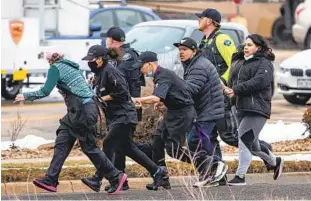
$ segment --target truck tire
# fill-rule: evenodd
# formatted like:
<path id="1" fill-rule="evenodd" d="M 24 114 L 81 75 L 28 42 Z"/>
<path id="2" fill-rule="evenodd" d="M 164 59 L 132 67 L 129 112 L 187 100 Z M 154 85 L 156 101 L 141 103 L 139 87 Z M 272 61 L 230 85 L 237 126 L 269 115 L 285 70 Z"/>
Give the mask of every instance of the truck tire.
<path id="1" fill-rule="evenodd" d="M 1 79 L 1 93 L 2 97 L 6 99 L 7 100 L 11 100 L 15 99 L 16 95 L 19 93 L 20 89 L 23 85 L 23 82 L 21 81 L 13 81 L 12 76 L 13 75 L 9 75 L 4 78 Z"/>
<path id="2" fill-rule="evenodd" d="M 304 46 L 304 49 L 311 49 L 311 29 L 310 29 L 307 34 Z"/>
<path id="3" fill-rule="evenodd" d="M 290 103 L 300 105 L 305 105 L 307 103 L 310 98 L 310 96 L 308 95 L 283 95 L 284 98 Z"/>
<path id="4" fill-rule="evenodd" d="M 285 21 L 283 17 L 279 17 L 274 21 L 272 29 L 272 37 L 275 41 L 277 44 L 288 43 L 289 41 L 292 42 L 292 34 L 286 33 L 286 30 Z"/>

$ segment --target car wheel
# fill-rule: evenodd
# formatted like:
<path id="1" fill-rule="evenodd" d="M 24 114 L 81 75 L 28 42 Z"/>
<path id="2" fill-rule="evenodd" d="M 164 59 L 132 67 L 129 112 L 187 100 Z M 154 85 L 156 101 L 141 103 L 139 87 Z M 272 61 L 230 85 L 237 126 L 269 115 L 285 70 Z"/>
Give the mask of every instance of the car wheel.
<path id="1" fill-rule="evenodd" d="M 3 78 L 1 80 L 1 93 L 2 97 L 6 99 L 7 100 L 14 100 L 16 96 L 20 91 L 20 89 L 23 85 L 23 82 L 21 81 L 13 81 L 12 76 L 10 75 Z"/>
<path id="2" fill-rule="evenodd" d="M 272 31 L 272 36 L 274 40 L 275 40 L 277 44 L 288 43 L 288 41 L 292 41 L 292 36 L 291 34 L 286 32 L 286 30 L 285 21 L 283 17 L 278 17 L 273 24 Z"/>
<path id="3" fill-rule="evenodd" d="M 308 95 L 283 95 L 286 100 L 290 103 L 300 105 L 305 105 L 308 101 L 310 98 L 310 96 Z"/>
<path id="4" fill-rule="evenodd" d="M 311 29 L 310 29 L 307 34 L 305 43 L 304 48 L 305 49 L 311 49 Z"/>

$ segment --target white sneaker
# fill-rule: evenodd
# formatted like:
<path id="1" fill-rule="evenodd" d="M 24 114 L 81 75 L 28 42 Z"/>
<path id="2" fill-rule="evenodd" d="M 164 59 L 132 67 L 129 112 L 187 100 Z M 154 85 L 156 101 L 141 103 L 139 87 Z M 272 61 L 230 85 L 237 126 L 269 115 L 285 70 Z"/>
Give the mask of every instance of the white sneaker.
<path id="1" fill-rule="evenodd" d="M 221 161 L 218 161 L 218 163 L 217 167 L 216 172 L 213 179 L 212 178 L 212 182 L 217 182 L 223 178 L 226 174 L 226 173 L 228 170 L 228 165 Z"/>
<path id="2" fill-rule="evenodd" d="M 215 187 L 219 186 L 219 182 L 211 182 L 213 183 L 207 182 L 208 183 L 201 182 L 197 182 L 192 186 L 197 188 L 202 187 Z"/>

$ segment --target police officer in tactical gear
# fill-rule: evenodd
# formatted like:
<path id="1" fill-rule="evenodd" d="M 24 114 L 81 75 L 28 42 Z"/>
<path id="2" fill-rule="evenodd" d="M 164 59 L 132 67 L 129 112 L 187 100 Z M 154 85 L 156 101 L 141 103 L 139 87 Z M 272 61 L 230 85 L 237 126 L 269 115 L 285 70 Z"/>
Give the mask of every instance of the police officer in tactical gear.
<path id="1" fill-rule="evenodd" d="M 95 45 L 89 48 L 88 55 L 84 57 L 83 60 L 89 60 L 88 64 L 90 68 L 95 74 L 95 83 L 97 96 L 101 97 L 100 100 L 107 102 L 107 107 L 104 111 L 106 118 L 106 124 L 108 133 L 103 142 L 104 151 L 111 161 L 114 162 L 115 152 L 122 148 L 122 152 L 147 169 L 152 176 L 156 185 L 152 190 L 157 190 L 159 186 L 162 186 L 163 178 L 168 176 L 165 168 L 157 166 L 154 162 L 138 149 L 132 139 L 134 130 L 137 123 L 137 115 L 135 105 L 132 100 L 132 98 L 128 90 L 128 86 L 121 72 L 109 64 L 107 60 L 108 50 L 100 45 Z M 101 182 L 103 178 L 98 170 L 94 176 L 82 179 L 83 182 L 95 191 L 99 191 L 102 183 Z M 112 186 L 110 186 L 109 192 Z"/>
<path id="2" fill-rule="evenodd" d="M 221 80 L 223 84 L 223 89 L 227 86 L 231 64 L 232 56 L 236 51 L 236 47 L 233 41 L 230 36 L 221 32 L 220 30 L 221 14 L 215 9 L 208 8 L 201 13 L 194 13 L 199 19 L 199 30 L 205 34 L 199 46 L 204 56 L 213 63 L 216 68 Z M 228 98 L 225 95 L 225 117 L 217 121 L 217 127 L 218 133 L 215 131 L 211 140 L 215 142 L 216 150 L 215 154 L 218 155 L 218 158 L 222 158 L 221 152 L 217 138 L 217 136 L 219 133 L 220 138 L 226 143 L 232 146 L 238 147 L 238 143 L 237 126 L 234 120 L 233 115 L 231 111 L 231 104 Z M 261 146 L 265 146 L 272 150 L 271 145 L 263 141 L 260 141 Z M 226 177 L 219 182 L 220 186 L 226 184 Z M 267 167 L 270 168 L 268 164 L 266 163 Z"/>
<path id="3" fill-rule="evenodd" d="M 120 70 L 124 76 L 128 84 L 130 95 L 133 97 L 140 97 L 141 93 L 141 86 L 145 86 L 145 80 L 143 75 L 138 69 L 134 69 L 133 65 L 138 59 L 139 55 L 137 51 L 130 47 L 130 44 L 125 44 L 125 33 L 120 27 L 113 26 L 105 33 L 101 33 L 101 37 L 106 37 L 106 46 L 108 49 L 108 63 Z M 115 159 L 115 166 L 120 170 L 124 172 L 126 166 L 125 161 L 126 160 L 125 155 L 121 152 L 117 152 Z M 137 115 L 138 121 L 142 121 L 142 108 L 137 108 Z M 129 190 L 128 182 L 126 181 L 123 187 L 123 190 Z M 105 186 L 105 190 L 109 190 L 109 185 Z M 138 148 L 139 146 L 141 144 L 137 144 Z"/>

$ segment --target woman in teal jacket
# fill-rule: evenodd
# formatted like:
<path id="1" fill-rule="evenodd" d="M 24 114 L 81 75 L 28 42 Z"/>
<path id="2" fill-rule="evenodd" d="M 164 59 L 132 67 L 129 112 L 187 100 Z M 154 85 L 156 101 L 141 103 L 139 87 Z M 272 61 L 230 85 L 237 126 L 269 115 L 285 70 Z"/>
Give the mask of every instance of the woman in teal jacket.
<path id="1" fill-rule="evenodd" d="M 60 121 L 60 125 L 56 132 L 57 137 L 56 137 L 54 153 L 52 160 L 44 178 L 40 179 L 34 179 L 33 182 L 36 186 L 52 192 L 56 192 L 60 173 L 65 160 L 68 156 L 77 138 L 85 155 L 87 155 L 97 169 L 103 176 L 109 180 L 111 187 L 108 193 L 112 194 L 118 192 L 127 178 L 127 175 L 121 172 L 114 167 L 110 160 L 106 157 L 105 153 L 100 150 L 96 143 L 96 127 L 98 116 L 98 108 L 96 104 L 93 91 L 91 90 L 86 82 L 84 77 L 79 69 L 79 65 L 71 61 L 64 59 L 61 53 L 47 53 L 47 59 L 50 65 L 46 82 L 40 90 L 17 95 L 15 102 L 24 101 L 24 100 L 31 101 L 43 98 L 49 95 L 55 86 L 59 89 L 59 92 L 63 95 L 65 103 L 67 107 L 67 113 Z"/>

